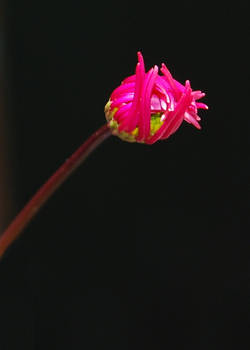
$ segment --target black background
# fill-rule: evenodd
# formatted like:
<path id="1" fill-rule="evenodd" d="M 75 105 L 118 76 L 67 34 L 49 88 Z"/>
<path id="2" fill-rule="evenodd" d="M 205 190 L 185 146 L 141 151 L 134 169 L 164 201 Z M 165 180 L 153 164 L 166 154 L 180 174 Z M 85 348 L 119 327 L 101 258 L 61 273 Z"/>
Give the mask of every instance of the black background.
<path id="1" fill-rule="evenodd" d="M 189 79 L 193 88 L 207 92 L 203 101 L 209 105 L 209 111 L 200 111 L 202 131 L 184 123 L 176 134 L 166 141 L 149 146 L 123 142 L 115 137 L 109 138 L 63 186 L 42 210 L 23 235 L 9 250 L 0 265 L 1 290 L 0 295 L 0 350 L 25 349 L 241 349 L 248 349 L 249 267 L 249 80 L 249 10 L 247 1 L 209 3 L 205 2 L 154 2 L 144 3 L 111 1 L 103 3 L 76 1 L 10 1 L 6 5 L 6 81 L 9 125 L 12 131 L 13 165 L 16 181 L 10 192 L 17 199 L 16 212 L 20 210 L 35 191 L 87 137 L 105 122 L 103 108 L 111 92 L 123 78 L 134 73 L 138 50 L 142 50 L 147 69 L 164 61 L 176 79 L 183 83 Z"/>

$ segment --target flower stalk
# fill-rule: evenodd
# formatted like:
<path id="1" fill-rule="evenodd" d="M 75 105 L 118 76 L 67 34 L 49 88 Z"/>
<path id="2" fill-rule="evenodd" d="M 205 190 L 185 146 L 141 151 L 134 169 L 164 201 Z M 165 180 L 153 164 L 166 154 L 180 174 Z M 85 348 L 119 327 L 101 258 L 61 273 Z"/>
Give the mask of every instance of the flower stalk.
<path id="1" fill-rule="evenodd" d="M 96 148 L 100 144 L 112 133 L 106 123 L 94 133 L 83 143 L 47 181 L 35 194 L 14 219 L 0 237 L 0 257 L 1 259 L 7 249 L 20 235 L 29 223 L 53 194 L 64 182 L 84 161 Z"/>

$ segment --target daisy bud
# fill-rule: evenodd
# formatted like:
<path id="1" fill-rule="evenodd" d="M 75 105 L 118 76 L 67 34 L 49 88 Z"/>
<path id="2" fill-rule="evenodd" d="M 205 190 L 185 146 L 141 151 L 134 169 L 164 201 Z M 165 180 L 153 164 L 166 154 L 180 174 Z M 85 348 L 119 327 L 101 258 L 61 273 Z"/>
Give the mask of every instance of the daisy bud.
<path id="1" fill-rule="evenodd" d="M 199 129 L 201 128 L 199 124 L 200 118 L 197 113 L 199 108 L 204 109 L 209 109 L 204 103 L 200 103 L 195 101 L 206 95 L 200 91 L 192 91 L 189 80 L 183 85 L 174 79 L 164 63 L 160 70 L 162 74 L 160 76 L 158 66 L 155 66 L 146 73 L 142 54 L 138 51 L 138 62 L 136 68 L 135 74 L 122 81 L 121 85 L 113 91 L 108 102 L 105 107 L 105 114 L 109 127 L 113 134 L 128 142 L 136 142 L 152 144 L 159 140 L 167 139 L 171 135 L 178 129 L 184 120 Z"/>

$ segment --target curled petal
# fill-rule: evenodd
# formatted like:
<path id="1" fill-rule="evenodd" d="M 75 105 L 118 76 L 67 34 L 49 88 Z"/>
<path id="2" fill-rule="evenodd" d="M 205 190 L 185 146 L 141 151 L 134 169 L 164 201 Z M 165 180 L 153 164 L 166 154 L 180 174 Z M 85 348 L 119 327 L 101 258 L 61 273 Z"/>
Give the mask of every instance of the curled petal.
<path id="1" fill-rule="evenodd" d="M 115 114 L 115 120 L 119 123 L 127 117 L 127 115 L 131 107 L 131 103 L 127 103 L 129 104 L 125 104 L 118 109 Z"/>
<path id="2" fill-rule="evenodd" d="M 150 70 L 144 83 L 144 87 L 143 91 L 142 98 L 141 106 L 142 108 L 140 116 L 140 120 L 138 124 L 139 130 L 138 141 L 141 141 L 145 139 L 149 136 L 150 130 L 151 108 L 151 94 L 156 77 L 158 73 L 158 68 L 156 65 L 154 68 Z"/>
<path id="3" fill-rule="evenodd" d="M 165 79 L 166 77 L 166 80 L 170 86 L 172 90 L 172 91 L 176 96 L 177 97 L 181 96 L 180 95 L 180 90 L 177 88 L 175 80 L 173 79 L 171 74 L 164 63 L 163 62 L 161 69 L 162 74 L 163 72 Z"/>
<path id="4" fill-rule="evenodd" d="M 135 88 L 134 93 L 134 98 L 132 104 L 131 109 L 128 116 L 126 128 L 128 132 L 132 131 L 136 126 L 140 115 L 141 107 L 140 109 L 141 102 L 141 98 L 144 80 L 145 78 L 145 69 L 143 60 L 142 56 L 140 52 L 138 52 L 138 58 L 139 62 L 137 63 L 136 72 Z"/>
<path id="5" fill-rule="evenodd" d="M 122 84 L 133 83 L 135 82 L 136 77 L 135 73 L 134 75 L 132 75 L 126 78 L 122 81 Z"/>
<path id="6" fill-rule="evenodd" d="M 111 102 L 111 109 L 113 109 L 124 104 L 124 103 L 128 103 L 132 101 L 134 96 L 134 94 L 132 93 L 128 93 L 125 95 L 123 95 L 118 98 L 115 100 Z"/>
<path id="7" fill-rule="evenodd" d="M 130 84 L 123 84 L 121 85 L 112 92 L 114 93 L 112 93 L 110 98 L 111 100 L 112 101 L 118 98 L 122 95 L 124 94 L 131 93 L 134 89 L 134 85 L 136 84 L 132 83 L 128 83 Z"/>

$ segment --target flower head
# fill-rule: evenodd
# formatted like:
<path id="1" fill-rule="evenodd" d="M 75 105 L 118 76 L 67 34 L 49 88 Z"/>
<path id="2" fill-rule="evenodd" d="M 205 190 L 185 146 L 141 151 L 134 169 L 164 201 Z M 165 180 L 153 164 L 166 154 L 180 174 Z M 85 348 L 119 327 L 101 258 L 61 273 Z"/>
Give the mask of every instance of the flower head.
<path id="1" fill-rule="evenodd" d="M 197 113 L 199 108 L 205 109 L 209 108 L 204 103 L 200 103 L 195 101 L 206 95 L 200 91 L 192 91 L 189 80 L 183 85 L 174 79 L 164 63 L 160 70 L 162 75 L 158 74 L 160 69 L 156 65 L 146 73 L 142 54 L 138 51 L 138 62 L 136 68 L 135 74 L 123 80 L 120 86 L 115 89 L 111 95 L 109 100 L 105 107 L 105 115 L 112 133 L 129 142 L 139 142 L 148 144 L 152 144 L 161 139 L 166 139 L 178 129 L 184 120 L 199 129 L 201 128 L 199 124 L 200 118 Z"/>

